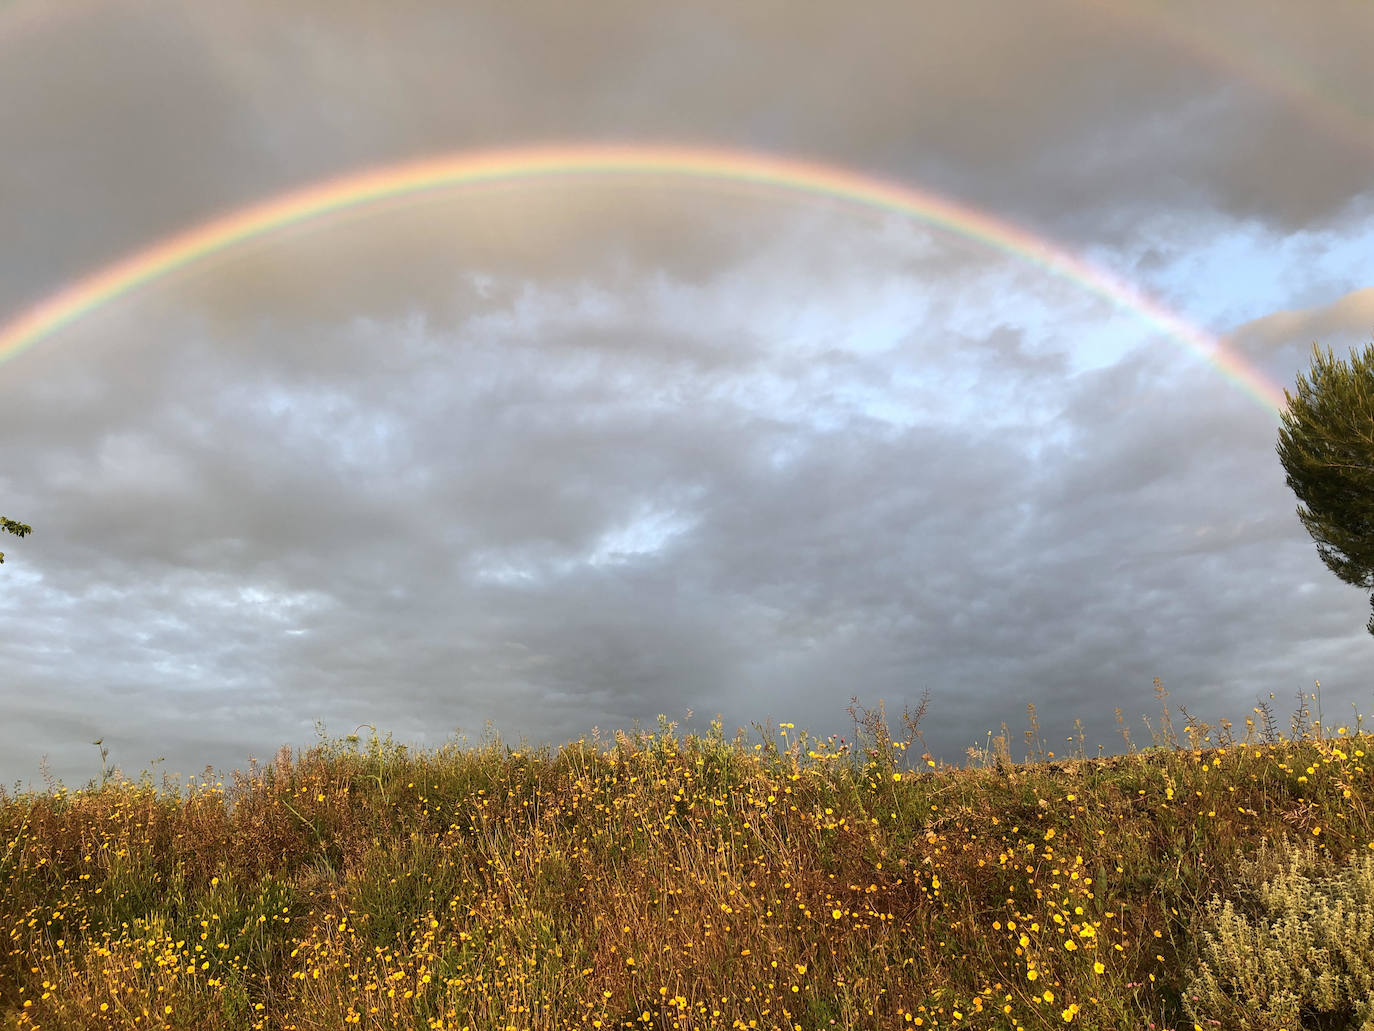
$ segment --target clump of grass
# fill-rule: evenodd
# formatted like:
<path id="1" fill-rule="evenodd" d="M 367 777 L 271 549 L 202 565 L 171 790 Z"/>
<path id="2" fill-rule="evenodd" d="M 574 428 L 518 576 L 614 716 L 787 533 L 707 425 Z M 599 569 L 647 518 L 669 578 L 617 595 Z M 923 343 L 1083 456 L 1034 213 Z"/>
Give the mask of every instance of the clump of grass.
<path id="1" fill-rule="evenodd" d="M 1372 868 L 1349 858 L 1373 850 L 1367 734 L 1313 724 L 1303 696 L 1287 740 L 1261 701 L 1240 742 L 1226 720 L 1215 729 L 1188 714 L 1180 743 L 1157 679 L 1162 714 L 1149 749 L 1137 749 L 1117 712 L 1127 754 L 1087 759 L 1080 722 L 1074 755 L 1048 751 L 1031 704 L 1024 761 L 1014 761 L 1006 723 L 958 769 L 934 761 L 919 730 L 929 696 L 892 731 L 883 707 L 851 706 L 855 737 L 818 740 L 787 722 L 726 738 L 718 717 L 705 734 L 679 734 L 673 722 L 537 751 L 492 739 L 420 753 L 382 737 L 332 739 L 221 779 L 212 773 L 158 790 L 109 769 L 86 787 L 0 795 L 0 1028 L 411 1029 L 858 1029 L 904 1027 L 951 1029 L 1266 1027 L 1358 1027 L 1368 948 L 1337 946 L 1340 931 L 1369 935 Z M 1251 989 L 1238 942 L 1289 979 L 1265 981 L 1247 1009 L 1225 1009 L 1226 998 Z M 1310 907 L 1324 908 L 1302 949 L 1276 941 Z M 1266 846 L 1290 833 L 1306 841 L 1303 874 Z M 1298 992 L 1297 1019 L 1283 992 Z"/>

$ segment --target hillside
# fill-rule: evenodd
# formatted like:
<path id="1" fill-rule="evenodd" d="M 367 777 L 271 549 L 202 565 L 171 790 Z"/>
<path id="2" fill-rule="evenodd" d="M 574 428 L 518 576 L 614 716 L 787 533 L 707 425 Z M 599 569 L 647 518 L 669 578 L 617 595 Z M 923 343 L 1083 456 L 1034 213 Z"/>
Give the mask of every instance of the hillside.
<path id="1" fill-rule="evenodd" d="M 757 740 L 677 734 L 675 725 L 537 752 L 500 742 L 420 753 L 377 737 L 331 741 L 221 779 L 209 772 L 185 785 L 109 774 L 84 788 L 0 795 L 0 1028 L 573 1028 L 1324 1028 L 1374 1027 L 1369 1005 L 1374 954 L 1374 845 L 1369 734 L 1308 728 L 1300 710 L 1291 739 L 1276 736 L 1267 710 L 1264 737 L 1189 723 L 1189 742 L 1102 759 L 1053 757 L 1041 749 L 1013 763 L 1006 731 L 960 770 L 917 759 L 920 714 L 906 714 L 906 740 L 893 741 L 880 711 L 856 715 L 857 742 L 813 741 L 787 724 Z"/>

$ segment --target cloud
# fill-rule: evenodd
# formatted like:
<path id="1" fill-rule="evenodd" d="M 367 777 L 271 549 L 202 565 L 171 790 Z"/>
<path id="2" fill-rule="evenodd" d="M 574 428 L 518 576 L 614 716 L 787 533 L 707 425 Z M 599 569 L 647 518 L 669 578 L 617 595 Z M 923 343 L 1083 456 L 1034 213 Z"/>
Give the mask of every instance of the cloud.
<path id="1" fill-rule="evenodd" d="M 850 697 L 898 712 L 931 689 L 927 745 L 950 761 L 1006 719 L 1016 753 L 1028 701 L 1055 749 L 1082 716 L 1087 748 L 1118 743 L 1117 706 L 1139 742 L 1156 674 L 1202 719 L 1242 716 L 1256 692 L 1322 682 L 1336 696 L 1364 689 L 1366 599 L 1328 576 L 1300 526 L 1274 453 L 1275 419 L 1201 357 L 1073 283 L 966 239 L 880 211 L 743 184 L 656 179 L 510 182 L 436 193 L 273 234 L 183 268 L 96 310 L 0 368 L 0 494 L 5 512 L 36 527 L 3 566 L 3 774 L 31 778 L 44 751 L 68 780 L 97 773 L 96 736 L 132 771 L 161 755 L 170 771 L 235 764 L 366 722 L 420 744 L 485 727 L 547 743 L 694 709 L 699 730 L 719 710 L 729 729 L 769 718 L 848 735 Z M 1311 343 L 1365 342 L 1374 303 L 1357 258 L 1368 251 L 1369 155 L 1293 91 L 1246 71 L 1251 32 L 1238 14 L 1132 8 L 870 5 L 859 10 L 762 5 L 651 9 L 639 5 L 338 8 L 217 7 L 110 6 L 38 33 L 0 64 L 0 126 L 15 158 L 0 167 L 0 309 L 10 311 L 124 254 L 241 205 L 358 169 L 431 154 L 553 140 L 679 140 L 801 155 L 935 190 L 1064 242 L 1220 333 L 1275 381 L 1291 383 Z M 1363 8 L 1268 13 L 1264 39 L 1290 40 L 1293 76 L 1322 76 L 1332 98 L 1361 96 Z"/>
<path id="2" fill-rule="evenodd" d="M 1374 286 L 1346 293 L 1332 303 L 1314 308 L 1278 311 L 1238 327 L 1233 334 L 1234 340 L 1249 353 L 1265 355 L 1281 350 L 1286 352 L 1300 346 L 1310 353 L 1310 344 L 1315 342 L 1339 352 L 1342 345 L 1359 346 L 1360 341 L 1367 343 L 1374 338 Z"/>
<path id="3" fill-rule="evenodd" d="M 163 4 L 112 4 L 65 23 L 6 56 L 0 92 L 18 100 L 0 109 L 0 126 L 12 147 L 0 186 L 12 204 L 5 235 L 24 262 L 8 262 L 0 302 L 16 307 L 44 289 L 157 237 L 257 199 L 348 171 L 423 155 L 548 140 L 702 141 L 806 156 L 920 184 L 1076 245 L 1127 238 L 1138 221 L 1161 208 L 1220 211 L 1287 229 L 1337 218 L 1355 198 L 1367 197 L 1372 150 L 1347 125 L 1374 83 L 1352 40 L 1368 37 L 1374 15 L 1361 5 L 1266 13 L 1264 31 L 1290 48 L 1277 85 L 1238 8 L 1222 18 L 1195 10 L 1091 9 L 1072 3 L 1007 11 L 1002 5 L 964 4 L 934 12 L 898 3 L 869 4 L 862 14 L 823 7 L 711 5 L 664 13 L 608 0 L 567 12 L 562 6 L 471 5 L 442 15 L 422 5 L 389 7 L 385 14 L 325 6 L 250 4 L 170 10 Z"/>

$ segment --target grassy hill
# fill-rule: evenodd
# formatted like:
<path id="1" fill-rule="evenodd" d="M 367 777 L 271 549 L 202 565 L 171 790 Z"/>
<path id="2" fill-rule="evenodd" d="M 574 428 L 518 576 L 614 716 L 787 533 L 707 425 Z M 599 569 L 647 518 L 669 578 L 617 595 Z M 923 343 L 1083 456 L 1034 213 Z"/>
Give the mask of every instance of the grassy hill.
<path id="1" fill-rule="evenodd" d="M 1189 718 L 1186 747 L 1174 737 L 1167 708 L 1153 749 L 1097 760 L 1043 752 L 1032 706 L 1026 759 L 1013 762 L 1006 728 L 960 770 L 919 758 L 921 709 L 903 714 L 904 740 L 893 740 L 882 711 L 855 711 L 855 741 L 815 740 L 787 725 L 726 741 L 718 720 L 707 735 L 678 737 L 675 724 L 537 752 L 500 742 L 419 753 L 380 738 L 332 740 L 220 780 L 211 771 L 185 785 L 108 774 L 84 788 L 0 795 L 0 1028 L 326 1029 L 845 1028 L 1374 1028 L 1374 831 L 1366 805 L 1371 796 L 1371 735 L 1311 726 L 1302 696 L 1290 738 L 1276 734 L 1267 705 L 1242 739 Z"/>

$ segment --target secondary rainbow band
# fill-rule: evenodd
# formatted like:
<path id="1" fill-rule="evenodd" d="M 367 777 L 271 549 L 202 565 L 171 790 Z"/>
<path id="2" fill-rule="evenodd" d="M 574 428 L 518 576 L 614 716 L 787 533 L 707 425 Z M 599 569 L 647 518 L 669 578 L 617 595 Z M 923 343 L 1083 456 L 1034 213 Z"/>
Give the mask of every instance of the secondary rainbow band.
<path id="1" fill-rule="evenodd" d="M 1250 83 L 1278 98 L 1313 124 L 1347 146 L 1374 153 L 1374 125 L 1367 116 L 1345 98 L 1326 93 L 1311 73 L 1276 53 L 1257 53 L 1253 47 L 1204 30 L 1160 5 L 1141 4 L 1122 0 L 1101 0 L 1096 8 L 1126 22 L 1131 29 L 1145 29 L 1204 64 L 1213 66 Z"/>
<path id="2" fill-rule="evenodd" d="M 694 147 L 573 145 L 459 153 L 357 173 L 308 187 L 229 214 L 152 245 L 79 280 L 0 327 L 0 363 L 109 302 L 176 269 L 272 231 L 373 202 L 434 189 L 500 180 L 575 175 L 666 175 L 749 183 L 842 199 L 863 206 L 901 214 L 978 241 L 1077 283 L 1084 289 L 1134 313 L 1141 320 L 1205 358 L 1255 400 L 1276 413 L 1286 405 L 1284 393 L 1230 349 L 1127 284 L 1053 244 L 1007 222 L 927 192 L 823 164 L 740 151 Z"/>

